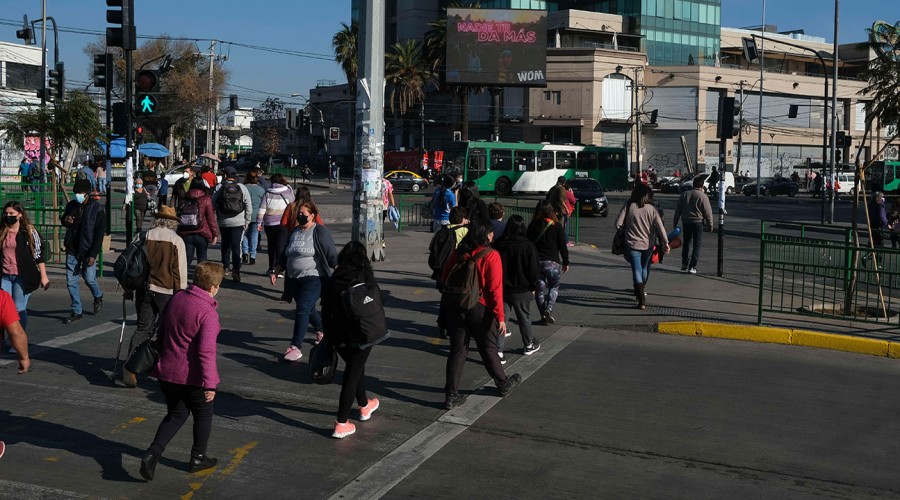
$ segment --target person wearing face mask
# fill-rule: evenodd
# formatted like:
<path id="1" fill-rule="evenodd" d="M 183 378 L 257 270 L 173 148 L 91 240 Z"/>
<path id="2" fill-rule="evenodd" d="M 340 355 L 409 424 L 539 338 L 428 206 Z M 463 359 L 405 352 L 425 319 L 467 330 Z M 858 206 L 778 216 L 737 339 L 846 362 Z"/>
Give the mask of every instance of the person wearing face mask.
<path id="1" fill-rule="evenodd" d="M 134 205 L 134 219 L 137 232 L 142 232 L 144 218 L 149 206 L 150 198 L 148 193 L 144 188 L 142 178 L 137 178 L 134 183 L 133 203 Z"/>
<path id="2" fill-rule="evenodd" d="M 217 459 L 208 456 L 207 449 L 213 421 L 213 403 L 219 381 L 216 360 L 216 342 L 221 329 L 215 297 L 219 291 L 225 270 L 221 264 L 208 261 L 197 265 L 192 284 L 172 297 L 163 312 L 157 333 L 160 344 L 158 361 L 151 374 L 158 379 L 167 407 L 167 413 L 160 424 L 153 441 L 141 460 L 140 475 L 148 481 L 154 480 L 156 467 L 168 444 L 187 420 L 189 415 L 193 416 L 193 441 L 188 469 L 191 474 L 216 467 Z"/>
<path id="3" fill-rule="evenodd" d="M 62 322 L 67 325 L 81 320 L 83 313 L 79 287 L 79 277 L 83 278 L 94 298 L 93 309 L 94 314 L 99 313 L 103 305 L 103 294 L 96 280 L 96 260 L 101 249 L 106 227 L 105 211 L 101 204 L 89 196 L 91 185 L 87 179 L 77 179 L 73 188 L 75 198 L 66 205 L 61 225 L 66 228 L 64 243 L 66 251 L 66 271 L 67 285 L 71 300 L 71 315 Z"/>
<path id="4" fill-rule="evenodd" d="M 320 297 L 324 282 L 331 274 L 332 270 L 337 264 L 337 251 L 331 234 L 325 227 L 315 222 L 318 211 L 312 201 L 301 205 L 298 215 L 298 226 L 291 233 L 275 269 L 269 272 L 271 284 L 276 284 L 278 274 L 284 273 L 286 277 L 282 300 L 295 302 L 296 313 L 292 340 L 284 355 L 285 361 L 297 361 L 302 358 L 301 346 L 316 304 Z M 317 331 L 317 341 L 321 340 Z"/>
<path id="5" fill-rule="evenodd" d="M 192 188 L 199 187 L 205 189 L 210 189 L 204 180 L 197 175 L 200 170 L 200 165 L 192 165 L 185 169 L 181 179 L 177 180 L 172 188 L 173 193 L 174 205 L 177 209 L 187 194 Z"/>
<path id="6" fill-rule="evenodd" d="M 44 257 L 46 245 L 38 232 L 30 223 L 25 210 L 19 201 L 11 201 L 6 203 L 3 209 L 3 224 L 0 230 L 0 244 L 2 244 L 2 276 L 0 276 L 0 287 L 12 297 L 22 329 L 26 329 L 28 321 L 27 306 L 30 294 L 39 288 L 48 289 L 50 285 L 46 272 Z M 2 333 L 0 333 L 0 350 L 7 352 L 8 347 Z"/>

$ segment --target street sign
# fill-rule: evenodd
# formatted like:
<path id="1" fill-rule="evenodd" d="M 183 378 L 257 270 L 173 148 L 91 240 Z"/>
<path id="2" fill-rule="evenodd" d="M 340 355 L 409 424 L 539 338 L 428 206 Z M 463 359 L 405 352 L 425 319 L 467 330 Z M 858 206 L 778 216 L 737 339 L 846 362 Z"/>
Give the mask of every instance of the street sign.
<path id="1" fill-rule="evenodd" d="M 147 116 L 155 114 L 157 109 L 158 101 L 155 96 L 148 94 L 137 94 L 135 98 L 135 115 L 143 116 Z"/>
<path id="2" fill-rule="evenodd" d="M 340 138 L 340 128 L 338 127 L 331 127 L 329 130 L 329 140 L 334 141 L 338 141 Z"/>

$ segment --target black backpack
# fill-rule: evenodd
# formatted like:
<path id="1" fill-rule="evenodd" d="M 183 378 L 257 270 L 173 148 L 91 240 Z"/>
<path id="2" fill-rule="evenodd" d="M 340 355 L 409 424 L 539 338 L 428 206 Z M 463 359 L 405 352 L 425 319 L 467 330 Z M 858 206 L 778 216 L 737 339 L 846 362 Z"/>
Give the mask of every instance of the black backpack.
<path id="1" fill-rule="evenodd" d="M 377 285 L 371 285 L 365 282 L 358 282 L 353 284 L 341 294 L 343 304 L 350 326 L 349 336 L 352 344 L 362 348 L 381 342 L 389 335 L 386 324 L 384 309 L 381 297 L 381 292 Z"/>
<path id="2" fill-rule="evenodd" d="M 457 261 L 449 274 L 442 291 L 442 303 L 448 312 L 464 312 L 474 308 L 481 298 L 481 290 L 476 266 L 477 262 L 490 252 L 490 248 L 486 248 L 474 255 L 459 255 Z"/>
<path id="3" fill-rule="evenodd" d="M 144 288 L 147 286 L 149 279 L 149 265 L 145 241 L 145 237 L 142 233 L 138 233 L 134 239 L 120 256 L 115 261 L 113 273 L 118 282 L 124 290 L 129 292 Z"/>
<path id="4" fill-rule="evenodd" d="M 189 231 L 198 230 L 200 226 L 200 210 L 199 203 L 194 199 L 185 199 L 180 206 L 177 214 L 179 217 L 179 229 Z"/>
<path id="5" fill-rule="evenodd" d="M 225 181 L 221 186 L 219 195 L 217 199 L 216 207 L 220 214 L 226 217 L 234 217 L 241 213 L 245 210 L 245 206 L 243 198 L 243 194 L 238 183 L 231 181 Z"/>
<path id="6" fill-rule="evenodd" d="M 429 267 L 439 276 L 447 259 L 456 247 L 456 241 L 455 230 L 448 225 L 443 225 L 435 234 L 430 242 L 428 262 Z"/>

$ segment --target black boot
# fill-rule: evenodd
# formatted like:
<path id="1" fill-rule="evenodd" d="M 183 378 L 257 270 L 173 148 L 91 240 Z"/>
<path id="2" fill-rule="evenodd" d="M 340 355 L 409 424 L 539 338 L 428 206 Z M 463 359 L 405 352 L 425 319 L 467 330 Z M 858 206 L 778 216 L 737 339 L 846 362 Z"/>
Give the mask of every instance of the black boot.
<path id="1" fill-rule="evenodd" d="M 153 481 L 155 474 L 155 469 L 159 459 L 159 455 L 152 450 L 148 450 L 142 458 L 141 463 L 140 473 L 143 478 L 149 481 Z"/>
<path id="2" fill-rule="evenodd" d="M 209 469 L 215 467 L 217 464 L 217 459 L 204 454 L 199 455 L 192 455 L 189 466 L 189 472 L 193 473 Z"/>
<path id="3" fill-rule="evenodd" d="M 635 296 L 638 303 L 638 309 L 644 310 L 646 307 L 644 291 L 644 284 L 634 284 L 634 290 Z"/>

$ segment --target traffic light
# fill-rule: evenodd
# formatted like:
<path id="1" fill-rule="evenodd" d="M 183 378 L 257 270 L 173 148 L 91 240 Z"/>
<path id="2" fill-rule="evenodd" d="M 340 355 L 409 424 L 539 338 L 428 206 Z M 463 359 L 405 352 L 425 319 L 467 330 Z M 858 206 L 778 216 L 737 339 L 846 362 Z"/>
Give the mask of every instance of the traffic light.
<path id="1" fill-rule="evenodd" d="M 835 147 L 837 148 L 841 148 L 845 147 L 845 142 L 846 135 L 845 131 L 837 131 L 836 134 L 836 142 Z"/>
<path id="2" fill-rule="evenodd" d="M 751 63 L 759 58 L 758 52 L 755 40 L 752 38 L 742 38 L 742 43 L 744 56 L 747 61 Z"/>
<path id="3" fill-rule="evenodd" d="M 835 152 L 835 161 L 836 163 L 840 163 L 842 160 L 842 151 L 841 149 L 837 149 Z"/>
<path id="4" fill-rule="evenodd" d="M 735 117 L 739 115 L 741 110 L 740 105 L 735 103 L 735 98 L 723 96 L 720 100 L 719 115 L 717 130 L 717 138 L 731 138 L 737 135 L 740 129 L 740 123 L 735 124 Z"/>
<path id="5" fill-rule="evenodd" d="M 48 72 L 49 78 L 50 97 L 59 101 L 60 102 L 64 100 L 65 94 L 65 77 L 64 62 L 58 62 L 53 69 Z"/>
<path id="6" fill-rule="evenodd" d="M 650 112 L 649 123 L 651 124 L 655 124 L 657 123 L 658 115 L 658 109 L 655 109 Z"/>
<path id="7" fill-rule="evenodd" d="M 134 0 L 105 0 L 108 7 L 119 7 L 119 10 L 112 9 L 108 9 L 106 15 L 107 22 L 119 26 L 107 28 L 106 33 L 106 38 L 107 46 L 114 47 L 119 47 L 125 50 L 134 50 L 136 47 L 136 33 L 133 16 L 134 10 Z"/>
<path id="8" fill-rule="evenodd" d="M 137 71 L 134 78 L 135 90 L 135 116 L 148 116 L 158 114 L 158 96 L 160 89 L 160 79 L 158 70 L 142 70 Z"/>
<path id="9" fill-rule="evenodd" d="M 127 134 L 126 123 L 128 119 L 128 103 L 122 102 L 118 102 L 112 104 L 113 112 L 113 134 L 118 136 L 123 137 Z"/>
<path id="10" fill-rule="evenodd" d="M 27 15 L 24 15 L 23 22 L 23 30 L 16 30 L 16 37 L 23 40 L 27 45 L 32 45 L 36 43 L 35 40 L 34 31 L 29 24 L 28 21 Z"/>
<path id="11" fill-rule="evenodd" d="M 112 53 L 105 53 L 103 54 L 95 54 L 93 57 L 94 64 L 93 69 L 93 83 L 96 88 L 105 88 L 112 85 L 112 70 L 113 68 Z"/>
<path id="12" fill-rule="evenodd" d="M 139 125 L 136 129 L 135 143 L 139 145 L 143 143 L 143 127 Z"/>

